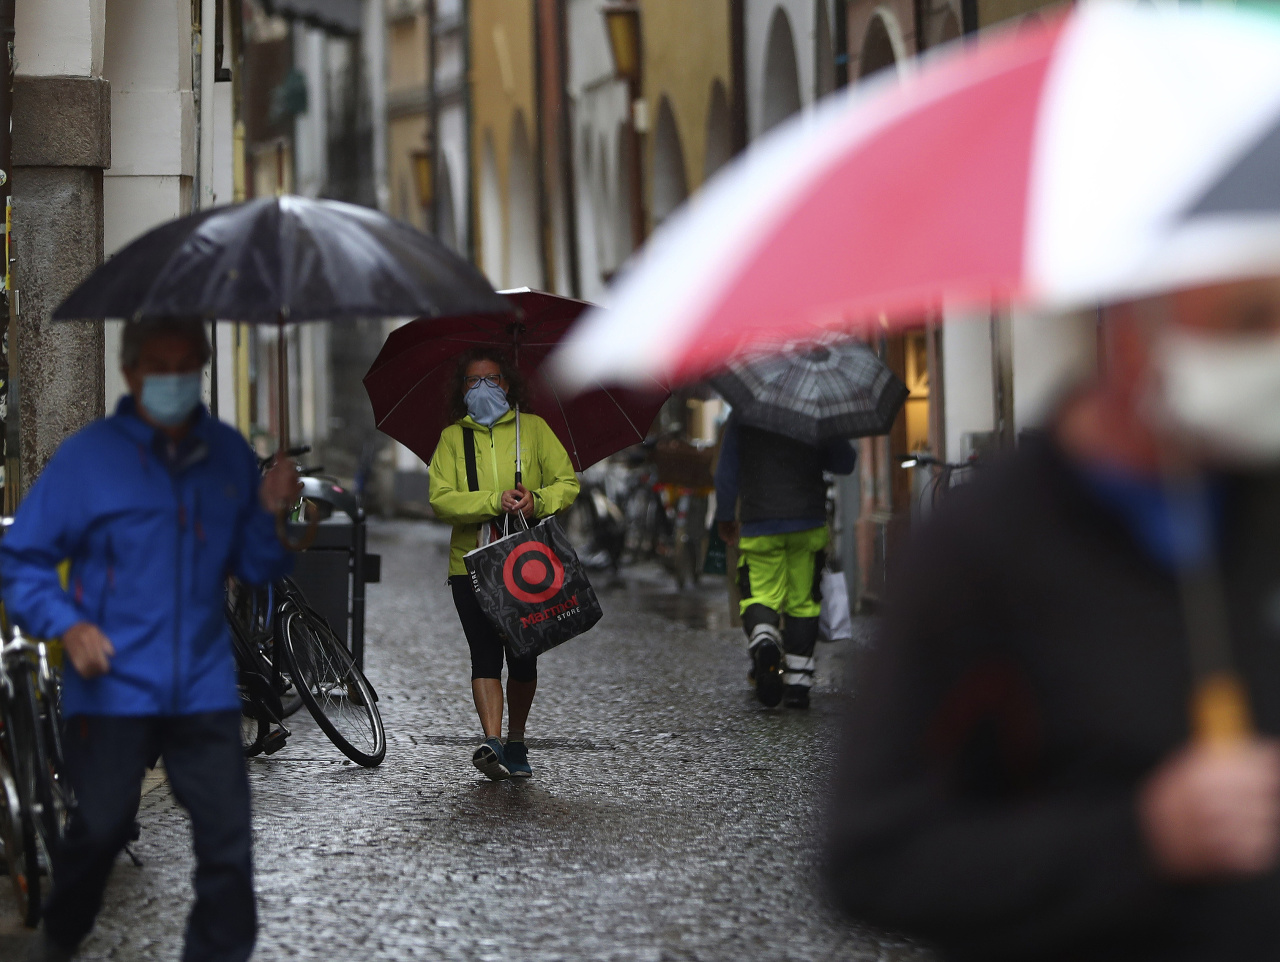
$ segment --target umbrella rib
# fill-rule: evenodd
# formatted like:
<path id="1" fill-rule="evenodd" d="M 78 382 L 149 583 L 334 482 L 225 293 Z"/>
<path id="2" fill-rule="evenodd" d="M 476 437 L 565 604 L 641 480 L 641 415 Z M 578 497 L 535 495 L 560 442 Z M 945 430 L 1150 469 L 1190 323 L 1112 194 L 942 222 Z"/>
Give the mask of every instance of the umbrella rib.
<path id="1" fill-rule="evenodd" d="M 615 405 L 635 434 L 640 440 L 644 440 L 644 436 L 638 429 L 623 407 L 609 391 L 597 382 L 597 386 Z"/>
<path id="2" fill-rule="evenodd" d="M 416 381 L 407 389 L 403 391 L 399 400 L 388 410 L 386 414 L 375 423 L 376 427 L 380 428 L 383 423 L 392 416 L 401 404 L 405 402 L 414 391 L 425 381 L 438 371 L 444 362 L 442 361 L 432 367 L 420 378 Z"/>
<path id="3" fill-rule="evenodd" d="M 558 391 L 543 377 L 543 381 L 550 387 L 552 395 L 562 416 L 563 421 L 565 425 L 565 429 L 569 436 L 570 444 L 573 450 L 573 456 L 581 471 L 582 460 L 577 448 L 576 439 L 567 414 L 561 401 Z"/>

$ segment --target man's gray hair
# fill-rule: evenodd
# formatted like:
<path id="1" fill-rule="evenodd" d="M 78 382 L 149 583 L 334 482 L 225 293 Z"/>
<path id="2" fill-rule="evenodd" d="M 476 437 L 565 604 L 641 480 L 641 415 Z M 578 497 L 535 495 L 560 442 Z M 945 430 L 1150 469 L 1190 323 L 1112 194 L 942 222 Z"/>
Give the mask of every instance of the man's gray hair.
<path id="1" fill-rule="evenodd" d="M 189 339 L 199 349 L 202 366 L 210 360 L 212 353 L 204 322 L 196 317 L 164 317 L 130 321 L 125 324 L 121 343 L 120 358 L 121 367 L 128 370 L 137 366 L 144 344 L 155 337 L 164 336 L 176 336 Z"/>

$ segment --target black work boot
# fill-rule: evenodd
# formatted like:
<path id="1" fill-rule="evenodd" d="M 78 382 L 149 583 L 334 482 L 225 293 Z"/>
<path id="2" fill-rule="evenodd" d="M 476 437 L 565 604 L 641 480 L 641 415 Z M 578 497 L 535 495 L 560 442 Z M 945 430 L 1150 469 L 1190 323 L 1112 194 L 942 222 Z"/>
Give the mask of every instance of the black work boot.
<path id="1" fill-rule="evenodd" d="M 781 619 L 777 611 L 760 604 L 750 604 L 742 615 L 743 626 L 748 638 L 748 652 L 752 662 L 751 677 L 755 684 L 757 699 L 767 707 L 775 707 L 781 702 L 783 681 L 782 666 L 782 637 L 779 627 Z"/>
<path id="2" fill-rule="evenodd" d="M 809 706 L 810 694 L 815 668 L 814 650 L 816 645 L 819 627 L 819 617 L 798 617 L 787 615 L 783 630 L 783 643 L 785 651 L 783 675 L 785 705 L 806 710 Z"/>

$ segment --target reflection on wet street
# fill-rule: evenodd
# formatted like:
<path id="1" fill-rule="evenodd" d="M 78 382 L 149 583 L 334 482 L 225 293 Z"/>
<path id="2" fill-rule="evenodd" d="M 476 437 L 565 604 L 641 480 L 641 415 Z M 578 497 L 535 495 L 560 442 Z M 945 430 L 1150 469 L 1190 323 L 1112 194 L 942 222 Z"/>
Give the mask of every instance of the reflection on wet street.
<path id="1" fill-rule="evenodd" d="M 528 783 L 484 781 L 468 762 L 478 731 L 470 697 L 467 651 L 444 580 L 446 530 L 425 523 L 374 524 L 373 549 L 383 554 L 383 584 L 370 587 L 369 674 L 379 692 L 390 745 L 383 767 L 370 771 L 348 764 L 303 715 L 283 752 L 249 761 L 255 804 L 256 860 L 261 931 L 255 959 L 638 960 L 692 959 L 924 960 L 923 950 L 849 925 L 824 907 L 814 880 L 818 830 L 840 701 L 839 682 L 852 646 L 821 646 L 814 708 L 808 713 L 762 710 L 749 692 L 741 633 L 730 627 L 722 577 L 678 593 L 656 569 L 625 572 L 623 585 L 599 589 L 605 618 L 595 630 L 543 656 L 527 741 L 536 776 Z M 86 961 L 176 959 L 191 891 L 188 829 L 166 786 L 147 794 L 142 807 L 141 870 L 121 859 L 112 878 L 104 913 L 82 956 Z M 0 940 L 0 957 L 9 958 L 23 939 Z M 4 890 L 0 913 L 12 913 Z"/>

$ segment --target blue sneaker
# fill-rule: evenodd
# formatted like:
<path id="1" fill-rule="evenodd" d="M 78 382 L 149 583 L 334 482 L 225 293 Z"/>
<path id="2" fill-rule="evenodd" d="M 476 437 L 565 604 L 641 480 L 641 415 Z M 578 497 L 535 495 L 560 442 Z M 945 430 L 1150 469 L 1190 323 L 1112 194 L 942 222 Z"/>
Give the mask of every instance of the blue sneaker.
<path id="1" fill-rule="evenodd" d="M 472 762 L 479 771 L 491 780 L 503 780 L 510 777 L 511 773 L 506 763 L 504 747 L 498 737 L 492 737 L 485 740 L 473 753 Z"/>
<path id="2" fill-rule="evenodd" d="M 508 741 L 504 747 L 506 765 L 512 777 L 527 778 L 532 776 L 532 769 L 528 761 L 528 749 L 523 741 L 512 742 Z"/>

